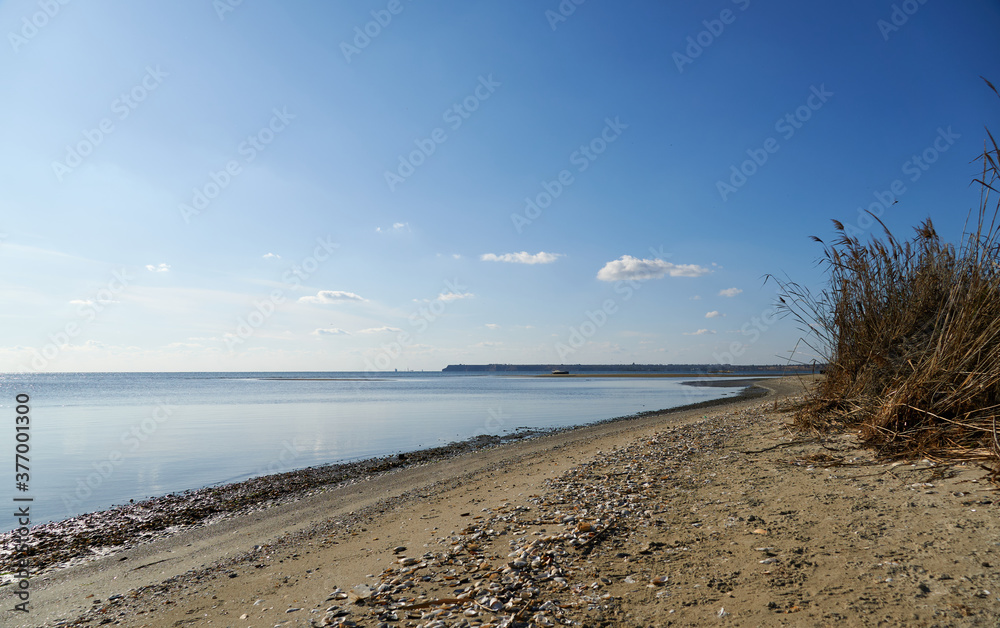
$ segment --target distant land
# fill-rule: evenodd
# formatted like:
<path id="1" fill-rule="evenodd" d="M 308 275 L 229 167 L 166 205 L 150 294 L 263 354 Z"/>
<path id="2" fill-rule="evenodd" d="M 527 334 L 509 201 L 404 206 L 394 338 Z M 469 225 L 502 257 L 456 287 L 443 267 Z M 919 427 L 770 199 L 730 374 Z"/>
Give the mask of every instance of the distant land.
<path id="1" fill-rule="evenodd" d="M 742 365 L 716 364 L 537 364 L 499 364 L 471 365 L 459 364 L 446 366 L 442 372 L 545 372 L 556 370 L 572 373 L 639 373 L 720 374 L 724 373 L 743 374 L 766 374 L 770 375 L 812 373 L 821 371 L 822 365 Z"/>

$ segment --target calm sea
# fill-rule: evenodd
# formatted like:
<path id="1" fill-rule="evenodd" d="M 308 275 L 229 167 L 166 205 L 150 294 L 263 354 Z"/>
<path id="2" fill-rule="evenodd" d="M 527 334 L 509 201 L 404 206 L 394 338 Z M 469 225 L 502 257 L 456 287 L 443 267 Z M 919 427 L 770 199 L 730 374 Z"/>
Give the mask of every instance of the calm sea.
<path id="1" fill-rule="evenodd" d="M 0 375 L 0 500 L 9 505 L 13 497 L 32 496 L 33 523 L 63 519 L 128 501 L 322 464 L 356 460 L 440 445 L 484 434 L 503 434 L 522 428 L 545 428 L 577 425 L 645 411 L 662 409 L 738 394 L 739 388 L 684 387 L 677 378 L 544 378 L 503 375 L 425 373 L 282 373 L 69 373 Z M 30 475 L 27 492 L 18 492 L 15 479 L 16 396 L 30 396 Z"/>

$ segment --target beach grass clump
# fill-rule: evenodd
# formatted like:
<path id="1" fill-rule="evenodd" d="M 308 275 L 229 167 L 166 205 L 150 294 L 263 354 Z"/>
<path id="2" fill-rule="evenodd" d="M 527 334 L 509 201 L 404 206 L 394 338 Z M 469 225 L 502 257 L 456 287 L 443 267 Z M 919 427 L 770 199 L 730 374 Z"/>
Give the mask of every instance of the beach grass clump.
<path id="1" fill-rule="evenodd" d="M 826 289 L 817 296 L 793 282 L 778 281 L 783 289 L 782 304 L 809 332 L 809 345 L 825 358 L 827 365 L 823 378 L 796 417 L 801 427 L 828 428 L 835 424 L 857 430 L 864 441 L 890 456 L 991 461 L 995 474 L 1000 474 L 1000 437 L 997 432 L 1000 409 L 1000 227 L 997 223 L 1000 191 L 1000 150 L 990 132 L 981 158 L 983 175 L 973 181 L 982 189 L 978 212 L 971 212 L 959 246 L 943 243 L 929 218 L 917 227 L 911 240 L 901 241 L 872 213 L 885 235 L 865 242 L 834 220 L 838 236 L 832 244 L 824 244 L 823 264 L 827 267 L 829 280 Z"/>

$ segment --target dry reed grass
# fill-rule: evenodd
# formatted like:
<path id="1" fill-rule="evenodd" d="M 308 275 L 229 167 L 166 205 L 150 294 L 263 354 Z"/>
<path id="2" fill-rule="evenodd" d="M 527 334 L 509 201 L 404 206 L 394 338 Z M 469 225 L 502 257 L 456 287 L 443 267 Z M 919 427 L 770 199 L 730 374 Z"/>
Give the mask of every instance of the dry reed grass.
<path id="1" fill-rule="evenodd" d="M 942 242 L 929 219 L 920 224 L 912 240 L 900 242 L 873 213 L 885 236 L 865 243 L 849 234 L 842 223 L 834 221 L 839 237 L 824 248 L 830 283 L 818 297 L 791 281 L 777 280 L 783 290 L 782 305 L 809 333 L 808 345 L 828 359 L 827 374 L 797 414 L 798 426 L 824 430 L 836 424 L 858 430 L 863 440 L 886 455 L 989 461 L 995 476 L 1000 475 L 1000 439 L 997 428 L 1000 405 L 1000 228 L 999 224 L 1000 149 L 989 130 L 982 155 L 982 177 L 973 180 L 981 187 L 980 204 L 972 228 L 967 220 L 961 247 Z"/>

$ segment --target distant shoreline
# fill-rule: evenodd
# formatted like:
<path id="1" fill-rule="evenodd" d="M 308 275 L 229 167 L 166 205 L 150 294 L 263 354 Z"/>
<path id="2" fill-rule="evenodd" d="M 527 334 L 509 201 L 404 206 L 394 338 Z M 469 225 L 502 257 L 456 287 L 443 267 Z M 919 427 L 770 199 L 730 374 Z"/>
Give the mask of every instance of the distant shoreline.
<path id="1" fill-rule="evenodd" d="M 823 369 L 825 365 L 758 364 L 752 365 L 712 364 L 553 364 L 452 364 L 444 368 L 441 372 L 506 373 L 519 373 L 534 374 L 555 371 L 562 371 L 579 374 L 588 373 L 635 373 L 697 376 L 706 375 L 718 375 L 745 376 L 771 374 L 777 376 L 788 376 L 802 374 L 810 374 Z"/>
<path id="2" fill-rule="evenodd" d="M 519 374 L 515 372 L 512 376 L 563 378 L 710 378 L 739 377 L 744 374 L 720 373 L 705 373 L 701 374 L 683 373 L 650 373 L 634 372 L 612 373 L 562 373 Z M 756 378 L 744 378 L 739 381 L 747 381 L 770 377 L 780 377 L 776 375 L 763 375 Z M 738 387 L 742 385 L 734 383 L 732 387 Z"/>

